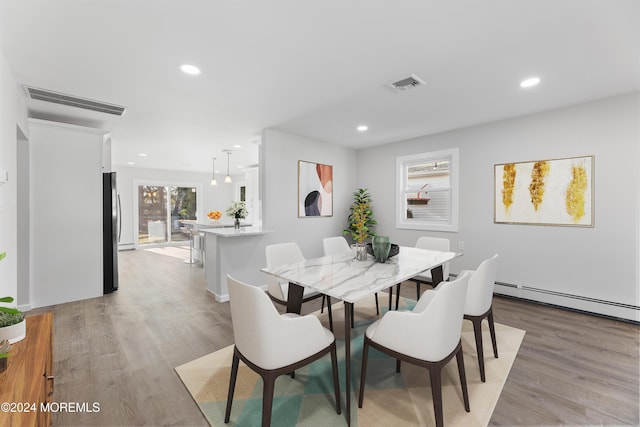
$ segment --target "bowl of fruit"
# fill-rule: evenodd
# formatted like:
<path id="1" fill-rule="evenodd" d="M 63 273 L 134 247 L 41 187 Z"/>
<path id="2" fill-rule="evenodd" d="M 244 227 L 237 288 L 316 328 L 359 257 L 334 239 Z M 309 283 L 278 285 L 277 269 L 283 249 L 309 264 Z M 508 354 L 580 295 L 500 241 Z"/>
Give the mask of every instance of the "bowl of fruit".
<path id="1" fill-rule="evenodd" d="M 207 216 L 211 221 L 216 222 L 222 217 L 222 213 L 220 211 L 216 210 L 212 211 L 208 211 Z"/>

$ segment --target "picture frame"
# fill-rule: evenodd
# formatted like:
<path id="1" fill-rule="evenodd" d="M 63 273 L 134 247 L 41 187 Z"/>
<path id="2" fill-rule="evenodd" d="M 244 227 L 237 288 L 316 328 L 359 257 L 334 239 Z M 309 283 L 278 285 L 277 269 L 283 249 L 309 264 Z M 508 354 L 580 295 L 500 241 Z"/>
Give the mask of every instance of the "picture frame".
<path id="1" fill-rule="evenodd" d="M 298 160 L 298 218 L 323 217 L 329 217 L 333 216 L 333 166 L 325 164 L 301 160 Z"/>
<path id="2" fill-rule="evenodd" d="M 494 165 L 494 224 L 515 224 L 584 227 L 594 227 L 594 185 L 595 155 L 588 156 L 508 163 Z"/>

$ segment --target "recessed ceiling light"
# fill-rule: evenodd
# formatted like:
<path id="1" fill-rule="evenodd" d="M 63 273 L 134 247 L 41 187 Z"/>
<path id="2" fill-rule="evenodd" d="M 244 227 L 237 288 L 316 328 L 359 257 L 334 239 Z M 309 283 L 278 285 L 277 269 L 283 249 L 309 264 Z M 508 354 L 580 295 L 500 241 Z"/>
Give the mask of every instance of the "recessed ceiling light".
<path id="1" fill-rule="evenodd" d="M 188 64 L 184 64 L 180 66 L 181 71 L 186 74 L 193 75 L 199 75 L 201 72 L 199 68 L 193 65 Z"/>
<path id="2" fill-rule="evenodd" d="M 241 149 L 242 147 L 241 145 L 237 144 L 233 146 L 234 148 Z"/>
<path id="3" fill-rule="evenodd" d="M 520 87 L 524 88 L 528 88 L 533 87 L 539 84 L 540 82 L 540 78 L 538 77 L 532 77 L 524 80 L 520 82 Z"/>
<path id="4" fill-rule="evenodd" d="M 357 127 L 357 131 L 362 132 L 364 132 L 368 130 L 368 126 L 366 125 L 360 125 Z"/>
<path id="5" fill-rule="evenodd" d="M 126 163 L 129 165 L 135 165 L 135 162 L 130 161 Z"/>
<path id="6" fill-rule="evenodd" d="M 145 153 L 139 153 L 139 156 L 142 157 L 147 157 L 147 154 Z"/>

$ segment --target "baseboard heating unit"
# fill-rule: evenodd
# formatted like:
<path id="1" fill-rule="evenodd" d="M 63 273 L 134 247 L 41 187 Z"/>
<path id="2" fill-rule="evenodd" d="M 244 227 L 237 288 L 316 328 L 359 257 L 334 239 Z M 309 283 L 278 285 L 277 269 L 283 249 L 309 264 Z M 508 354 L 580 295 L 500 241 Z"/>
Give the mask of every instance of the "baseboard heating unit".
<path id="1" fill-rule="evenodd" d="M 567 309 L 605 317 L 632 323 L 640 325 L 640 306 L 604 300 L 566 293 L 520 285 L 501 282 L 496 282 L 496 286 L 494 290 L 495 294 L 554 306 Z"/>

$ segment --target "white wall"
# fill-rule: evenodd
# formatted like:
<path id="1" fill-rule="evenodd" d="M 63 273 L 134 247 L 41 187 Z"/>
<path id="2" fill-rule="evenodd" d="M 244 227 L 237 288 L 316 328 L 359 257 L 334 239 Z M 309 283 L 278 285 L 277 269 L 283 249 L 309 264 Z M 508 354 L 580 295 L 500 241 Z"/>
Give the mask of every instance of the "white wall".
<path id="1" fill-rule="evenodd" d="M 17 297 L 17 267 L 18 263 L 17 236 L 17 141 L 18 128 L 25 135 L 29 135 L 26 124 L 27 112 L 23 96 L 19 90 L 4 56 L 0 53 L 0 170 L 7 171 L 9 175 L 9 182 L 0 184 L 0 252 L 6 252 L 7 256 L 0 264 L 0 297 L 8 296 Z"/>
<path id="2" fill-rule="evenodd" d="M 120 245 L 135 245 L 135 211 L 137 192 L 137 186 L 146 183 L 161 185 L 171 185 L 175 184 L 187 186 L 197 185 L 201 190 L 199 194 L 197 218 L 199 222 L 208 223 L 206 213 L 211 210 L 220 210 L 223 214 L 223 220 L 230 221 L 225 212 L 227 207 L 235 200 L 239 200 L 239 185 L 245 185 L 245 174 L 232 175 L 232 184 L 224 184 L 222 177 L 218 177 L 218 186 L 210 186 L 211 174 L 192 172 L 163 170 L 118 166 L 113 168 L 117 175 L 117 187 L 121 198 L 122 212 L 122 232 Z M 258 183 L 252 179 L 246 186 Z"/>
<path id="3" fill-rule="evenodd" d="M 275 233 L 269 235 L 270 243 L 293 241 L 298 242 L 305 257 L 310 258 L 322 255 L 322 238 L 342 234 L 342 230 L 347 227 L 347 220 L 353 192 L 357 190 L 356 181 L 356 154 L 354 150 L 332 144 L 321 142 L 271 129 L 263 131 L 260 162 L 262 174 L 261 181 L 263 185 L 263 227 Z M 303 160 L 332 165 L 334 182 L 333 217 L 298 218 L 298 160 Z"/>
<path id="4" fill-rule="evenodd" d="M 453 263 L 452 272 L 475 267 L 484 259 L 497 252 L 501 255 L 497 281 L 568 295 L 551 295 L 540 292 L 504 289 L 497 289 L 506 293 L 513 292 L 524 297 L 614 316 L 640 320 L 637 309 L 640 304 L 638 285 L 638 207 L 640 132 L 639 126 L 640 96 L 636 93 L 543 113 L 390 144 L 358 152 L 358 186 L 369 188 L 374 201 L 373 208 L 378 224 L 378 233 L 391 235 L 394 242 L 412 246 L 420 234 L 427 234 L 448 237 L 456 250 L 461 239 L 464 243 L 464 255 Z M 595 155 L 595 227 L 588 228 L 493 224 L 493 164 L 579 156 Z M 460 148 L 460 233 L 436 233 L 394 229 L 395 156 L 453 148 Z M 372 165 L 376 165 L 376 173 L 365 173 Z M 597 301 L 585 301 L 570 296 L 586 297 Z M 630 305 L 636 307 L 620 307 L 615 304 Z"/>
<path id="5" fill-rule="evenodd" d="M 31 298 L 30 291 L 30 223 L 31 219 L 30 196 L 30 176 L 29 143 L 24 134 L 19 130 L 17 137 L 17 225 L 16 229 L 18 238 L 17 243 L 17 283 L 18 283 L 16 304 L 23 310 L 29 310 Z"/>
<path id="6" fill-rule="evenodd" d="M 32 119 L 29 124 L 30 134 L 31 245 L 31 303 L 34 308 L 100 296 L 103 292 L 103 205 L 102 176 L 103 136 L 106 131 Z"/>

